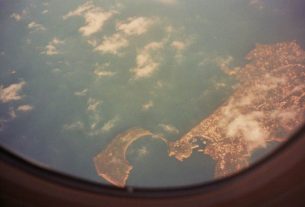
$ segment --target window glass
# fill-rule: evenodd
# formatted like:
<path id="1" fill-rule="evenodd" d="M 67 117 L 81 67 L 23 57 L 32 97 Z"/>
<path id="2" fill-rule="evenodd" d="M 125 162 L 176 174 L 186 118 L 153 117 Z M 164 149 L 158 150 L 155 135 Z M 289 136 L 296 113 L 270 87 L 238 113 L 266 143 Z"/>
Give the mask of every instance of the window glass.
<path id="1" fill-rule="evenodd" d="M 124 0 L 65 0 L 2 0 L 0 4 L 0 145 L 38 165 L 100 183 L 122 187 L 126 186 L 147 187 L 179 187 L 208 182 L 236 173 L 265 156 L 288 139 L 305 121 L 305 17 L 303 13 L 305 6 L 304 0 L 228 0 L 224 1 L 206 0 Z"/>

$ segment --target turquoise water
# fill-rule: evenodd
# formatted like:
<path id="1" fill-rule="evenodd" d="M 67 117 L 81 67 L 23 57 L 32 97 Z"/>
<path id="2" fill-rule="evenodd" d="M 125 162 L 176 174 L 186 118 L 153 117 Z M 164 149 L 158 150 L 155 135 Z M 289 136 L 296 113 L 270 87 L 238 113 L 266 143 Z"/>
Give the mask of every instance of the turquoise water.
<path id="1" fill-rule="evenodd" d="M 87 1 L 90 8 L 76 14 L 77 8 L 84 7 L 85 1 L 76 0 L 70 1 L 0 0 L 0 63 L 0 84 L 4 89 L 12 84 L 25 83 L 20 90 L 15 92 L 19 99 L 0 102 L 0 144 L 30 160 L 53 169 L 98 182 L 108 183 L 96 175 L 92 159 L 100 151 L 118 134 L 132 127 L 141 127 L 163 135 L 170 140 L 176 140 L 201 120 L 212 112 L 230 96 L 237 81 L 222 72 L 218 65 L 219 60 L 223 60 L 230 56 L 233 58 L 232 66 L 243 65 L 245 55 L 254 48 L 256 43 L 271 44 L 276 42 L 296 40 L 305 49 L 305 17 L 301 14 L 305 4 L 300 0 L 288 1 L 262 1 L 239 0 L 217 1 L 212 0 L 200 1 L 193 0 L 185 1 L 140 0 L 118 1 Z M 155 140 L 144 139 L 136 142 L 129 150 L 127 156 L 134 168 L 128 181 L 129 185 L 152 187 L 185 185 L 213 180 L 214 160 L 195 152 L 191 158 L 182 163 L 167 156 L 167 147 L 162 143 Z M 102 26 L 95 27 L 85 22 L 86 14 L 102 15 L 105 19 Z M 141 60 L 152 67 L 152 72 L 143 76 L 134 73 Z M 133 30 L 120 30 L 120 25 L 131 23 L 138 18 L 144 18 L 144 23 Z M 105 47 L 107 40 L 112 40 L 112 46 Z M 121 45 L 114 49 L 114 45 L 121 41 Z M 105 46 L 100 51 L 96 48 L 101 45 Z M 142 156 L 138 155 L 141 150 L 146 152 Z"/>

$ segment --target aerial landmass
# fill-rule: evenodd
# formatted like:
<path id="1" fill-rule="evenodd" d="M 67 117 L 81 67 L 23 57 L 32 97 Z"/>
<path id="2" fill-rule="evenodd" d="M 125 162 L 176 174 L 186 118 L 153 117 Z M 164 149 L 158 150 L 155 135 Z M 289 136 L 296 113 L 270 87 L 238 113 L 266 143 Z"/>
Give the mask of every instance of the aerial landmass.
<path id="1" fill-rule="evenodd" d="M 94 159 L 95 166 L 99 176 L 103 177 L 105 179 L 112 184 L 120 187 L 124 187 L 128 178 L 129 174 L 132 169 L 132 167 L 126 158 L 126 153 L 130 145 L 138 139 L 150 136 L 154 138 L 160 139 L 166 141 L 162 137 L 158 136 L 154 136 L 150 131 L 138 128 L 132 128 L 125 132 L 116 136 L 108 146 L 105 150 L 95 156 Z"/>
<path id="2" fill-rule="evenodd" d="M 225 64 L 220 65 L 221 69 L 230 76 L 234 76 L 238 80 L 238 84 L 231 96 L 211 114 L 205 118 L 178 140 L 170 142 L 159 136 L 154 136 L 160 138 L 168 144 L 169 150 L 169 156 L 172 156 L 181 161 L 188 158 L 192 155 L 193 150 L 197 150 L 202 153 L 210 156 L 216 163 L 215 178 L 223 177 L 239 171 L 249 165 L 249 159 L 254 151 L 257 149 L 266 147 L 268 142 L 284 142 L 305 120 L 305 52 L 295 41 L 289 42 L 278 43 L 271 45 L 259 45 L 246 56 L 248 63 L 242 67 L 231 68 Z M 149 136 L 154 137 L 152 133 L 146 130 L 136 128 L 128 131 L 115 137 L 109 145 L 100 153 L 94 158 L 95 166 L 99 175 L 114 185 L 121 187 L 125 186 L 132 167 L 126 159 L 126 150 L 134 141 L 142 137 Z M 198 144 L 198 140 L 206 144 L 202 146 Z"/>
<path id="3" fill-rule="evenodd" d="M 239 81 L 238 86 L 228 100 L 213 113 L 198 124 L 178 140 L 169 144 L 169 155 L 174 156 L 181 161 L 191 156 L 193 149 L 197 147 L 195 144 L 199 138 L 207 142 L 207 146 L 203 149 L 197 149 L 212 157 L 216 162 L 215 177 L 222 177 L 236 172 L 248 166 L 250 156 L 254 150 L 266 146 L 267 142 L 273 141 L 280 142 L 286 140 L 305 120 L 305 53 L 296 42 L 285 42 L 272 45 L 257 45 L 255 49 L 248 54 L 246 59 L 250 62 L 241 68 L 233 68 L 230 74 L 236 76 Z"/>

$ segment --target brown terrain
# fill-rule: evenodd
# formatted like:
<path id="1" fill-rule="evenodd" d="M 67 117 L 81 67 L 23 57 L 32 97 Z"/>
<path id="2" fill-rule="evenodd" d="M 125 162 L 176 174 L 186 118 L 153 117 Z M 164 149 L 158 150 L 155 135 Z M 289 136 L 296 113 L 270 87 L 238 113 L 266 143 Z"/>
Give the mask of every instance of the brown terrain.
<path id="1" fill-rule="evenodd" d="M 235 76 L 239 83 L 230 97 L 212 113 L 178 140 L 173 142 L 168 142 L 161 137 L 157 137 L 168 143 L 169 149 L 169 156 L 173 156 L 181 161 L 191 156 L 193 150 L 197 150 L 202 153 L 210 156 L 216 161 L 215 178 L 226 176 L 241 170 L 249 165 L 249 159 L 254 150 L 266 147 L 267 143 L 272 141 L 279 142 L 285 141 L 296 129 L 304 123 L 305 119 L 305 51 L 294 41 L 292 42 L 286 42 L 269 45 L 259 45 L 246 56 L 248 63 L 242 67 L 231 68 L 225 64 L 220 65 L 222 70 L 231 76 Z M 154 136 L 151 132 L 141 129 L 131 129 L 124 133 L 119 135 L 108 145 L 106 149 L 97 155 L 94 159 L 95 164 L 98 174 L 111 183 L 120 187 L 124 187 L 129 174 L 132 168 L 126 159 L 125 155 L 128 147 L 136 140 L 145 136 Z M 202 148 L 199 147 L 198 141 L 206 142 L 206 146 Z"/>
<path id="2" fill-rule="evenodd" d="M 105 150 L 95 156 L 93 160 L 97 171 L 98 175 L 102 177 L 112 184 L 120 187 L 124 187 L 128 178 L 129 174 L 132 169 L 132 167 L 126 158 L 126 153 L 129 146 L 138 139 L 150 136 L 156 139 L 160 139 L 166 141 L 161 137 L 153 135 L 150 131 L 138 128 L 132 128 L 125 132 L 116 136 L 108 146 Z"/>
<path id="3" fill-rule="evenodd" d="M 265 147 L 268 142 L 273 141 L 283 141 L 300 126 L 304 122 L 305 114 L 305 53 L 296 42 L 285 42 L 272 45 L 257 45 L 255 49 L 248 54 L 245 58 L 250 62 L 243 67 L 230 69 L 223 64 L 222 68 L 231 75 L 235 75 L 239 82 L 238 86 L 228 100 L 209 116 L 204 119 L 181 138 L 173 143 L 169 143 L 169 155 L 174 156 L 179 160 L 187 159 L 192 153 L 192 150 L 197 147 L 194 143 L 197 138 L 205 140 L 208 144 L 204 149 L 198 149 L 213 158 L 216 162 L 215 177 L 222 177 L 236 172 L 247 166 L 249 158 L 254 150 L 258 148 Z"/>

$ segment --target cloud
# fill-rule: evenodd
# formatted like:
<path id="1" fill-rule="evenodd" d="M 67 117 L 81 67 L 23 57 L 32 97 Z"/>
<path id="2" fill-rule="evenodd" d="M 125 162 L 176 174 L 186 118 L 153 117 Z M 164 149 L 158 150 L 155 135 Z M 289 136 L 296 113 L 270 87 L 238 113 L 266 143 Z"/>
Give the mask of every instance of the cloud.
<path id="1" fill-rule="evenodd" d="M 42 54 L 45 54 L 49 56 L 52 56 L 60 54 L 60 51 L 58 50 L 58 46 L 62 45 L 63 43 L 64 45 L 64 41 L 57 39 L 59 38 L 54 38 L 53 40 L 49 42 L 47 46 L 46 45 L 44 52 L 43 50 Z"/>
<path id="2" fill-rule="evenodd" d="M 177 0 L 153 0 L 155 1 L 162 4 L 167 5 L 173 5 L 177 4 Z"/>
<path id="3" fill-rule="evenodd" d="M 100 134 L 100 129 L 98 129 L 99 125 L 101 121 L 101 117 L 99 112 L 98 109 L 101 106 L 102 102 L 102 101 L 97 100 L 93 98 L 89 98 L 89 99 L 87 102 L 87 111 L 89 114 L 89 125 L 90 125 L 89 129 L 86 129 L 87 132 L 85 132 L 91 136 L 94 136 Z"/>
<path id="4" fill-rule="evenodd" d="M 142 50 L 138 52 L 136 59 L 136 67 L 130 70 L 133 73 L 134 79 L 138 79 L 147 78 L 151 76 L 158 68 L 160 64 L 159 60 L 161 59 L 159 52 L 163 47 L 164 46 L 164 42 L 163 41 L 159 42 L 152 42 L 146 45 Z"/>
<path id="5" fill-rule="evenodd" d="M 98 113 L 92 112 L 89 116 L 90 127 L 87 133 L 91 136 L 94 136 L 100 134 L 100 130 L 98 129 L 97 129 L 101 121 L 101 117 Z"/>
<path id="6" fill-rule="evenodd" d="M 102 43 L 95 48 L 95 51 L 98 51 L 104 53 L 108 53 L 117 55 L 118 54 L 120 49 L 128 47 L 129 43 L 127 39 L 122 35 L 119 33 L 115 33 L 115 34 L 109 37 L 105 37 Z"/>
<path id="7" fill-rule="evenodd" d="M 226 135 L 229 137 L 243 137 L 247 142 L 249 149 L 255 149 L 259 147 L 265 147 L 267 138 L 269 136 L 269 132 L 265 129 L 265 127 L 261 125 L 261 121 L 260 120 L 264 118 L 264 116 L 263 112 L 255 111 L 254 112 L 247 114 L 239 114 L 228 124 L 227 129 Z"/>
<path id="8" fill-rule="evenodd" d="M 264 0 L 250 0 L 249 5 L 257 9 L 261 10 L 265 8 L 265 4 Z"/>
<path id="9" fill-rule="evenodd" d="M 152 25 L 156 22 L 156 20 L 155 18 L 137 17 L 132 17 L 134 18 L 130 18 L 126 21 L 117 23 L 116 27 L 118 31 L 120 31 L 127 35 L 131 36 L 136 35 L 136 36 L 141 35 L 147 32 Z"/>
<path id="10" fill-rule="evenodd" d="M 106 21 L 110 19 L 115 13 L 114 11 L 105 11 L 101 8 L 94 5 L 92 1 L 90 1 L 80 6 L 75 10 L 70 12 L 63 17 L 64 21 L 65 20 L 71 17 L 78 16 L 82 16 L 85 20 L 85 25 L 79 28 L 79 32 L 84 36 L 90 36 L 100 31 L 103 27 Z"/>
<path id="11" fill-rule="evenodd" d="M 74 95 L 77 96 L 86 96 L 88 92 L 88 89 L 82 89 L 84 90 L 74 92 Z"/>
<path id="12" fill-rule="evenodd" d="M 20 14 L 14 13 L 12 13 L 10 17 L 14 19 L 18 22 L 19 20 L 20 22 L 22 18 Z"/>
<path id="13" fill-rule="evenodd" d="M 297 120 L 298 120 L 297 118 L 300 114 L 302 117 L 302 112 L 300 110 L 292 108 L 293 109 L 283 109 L 273 110 L 272 114 L 271 112 L 271 117 L 276 120 L 283 126 L 289 126 L 289 123 L 293 123 Z M 297 124 L 294 124 L 294 128 L 298 127 Z M 293 131 L 292 129 L 291 131 Z"/>
<path id="14" fill-rule="evenodd" d="M 179 134 L 179 130 L 175 127 L 169 124 L 159 124 L 159 127 L 163 128 L 161 129 L 168 133 L 173 134 Z"/>
<path id="15" fill-rule="evenodd" d="M 13 13 L 9 16 L 12 18 L 16 21 L 18 22 L 22 20 L 25 16 L 26 14 L 26 10 L 24 10 L 20 13 Z"/>
<path id="16" fill-rule="evenodd" d="M 98 41 L 95 39 L 88 39 L 87 42 L 90 46 L 95 47 L 98 45 Z"/>
<path id="17" fill-rule="evenodd" d="M 51 69 L 52 73 L 56 73 L 54 74 L 59 73 L 63 71 L 59 68 L 53 68 L 52 71 Z"/>
<path id="18" fill-rule="evenodd" d="M 185 49 L 187 45 L 185 42 L 179 41 L 173 41 L 171 45 L 172 47 L 173 48 L 178 51 L 181 51 Z"/>
<path id="19" fill-rule="evenodd" d="M 84 128 L 85 128 L 83 123 L 79 121 L 77 122 L 72 123 L 70 124 L 65 124 L 63 128 L 66 130 L 71 131 L 80 130 L 84 130 Z"/>
<path id="20" fill-rule="evenodd" d="M 17 117 L 15 109 L 12 107 L 9 108 L 9 112 L 10 120 L 16 119 L 15 118 Z"/>
<path id="21" fill-rule="evenodd" d="M 87 103 L 88 107 L 87 106 L 87 111 L 92 112 L 96 112 L 97 108 L 101 105 L 102 102 L 97 100 L 93 98 L 89 98 L 89 99 Z"/>
<path id="22" fill-rule="evenodd" d="M 116 73 L 111 71 L 107 71 L 99 70 L 95 69 L 97 70 L 94 70 L 94 74 L 99 77 L 110 77 L 115 75 Z"/>
<path id="23" fill-rule="evenodd" d="M 116 124 L 119 120 L 119 118 L 117 117 L 114 118 L 105 123 L 101 129 L 101 132 L 104 133 L 108 132 L 109 131 L 113 128 L 114 128 Z"/>
<path id="24" fill-rule="evenodd" d="M 29 105 L 20 105 L 22 106 L 18 106 L 17 111 L 22 112 L 29 112 L 33 110 L 33 106 Z"/>
<path id="25" fill-rule="evenodd" d="M 46 28 L 41 24 L 37 23 L 34 21 L 33 21 L 28 24 L 28 28 L 31 29 L 32 32 L 39 32 L 46 31 Z"/>
<path id="26" fill-rule="evenodd" d="M 150 154 L 149 149 L 145 146 L 143 146 L 141 147 L 135 151 L 135 155 L 136 153 L 135 157 L 138 161 L 139 160 L 145 157 Z"/>
<path id="27" fill-rule="evenodd" d="M 267 91 L 277 88 L 278 86 L 282 84 L 282 85 L 286 83 L 285 77 L 276 77 L 271 75 L 267 73 L 268 74 L 265 74 L 263 78 L 264 78 L 265 81 L 264 84 L 261 84 L 256 88 L 264 92 Z"/>
<path id="28" fill-rule="evenodd" d="M 143 17 L 138 17 L 136 18 L 130 18 L 126 21 L 117 23 L 117 24 L 116 28 L 118 32 L 109 37 L 105 37 L 100 45 L 99 45 L 95 47 L 95 51 L 99 51 L 103 53 L 107 53 L 111 54 L 118 55 L 120 50 L 129 46 L 129 42 L 126 36 L 130 36 L 139 35 L 146 33 L 151 25 L 154 23 L 154 20 Z M 93 45 L 93 46 L 97 45 L 95 41 L 90 41 L 89 44 Z"/>
<path id="29" fill-rule="evenodd" d="M 20 100 L 24 98 L 24 96 L 20 94 L 22 90 L 26 84 L 23 80 L 22 82 L 14 84 L 12 84 L 4 88 L 1 84 L 0 86 L 0 103 L 9 103 L 11 102 Z M 4 118 L 0 117 L 0 132 L 3 128 L 5 124 L 17 118 L 17 112 L 24 113 L 32 111 L 34 107 L 30 105 L 26 104 L 17 106 L 15 108 L 14 104 L 10 104 L 7 109 L 6 112 L 6 118 Z"/>
<path id="30" fill-rule="evenodd" d="M 106 37 L 103 38 L 102 43 L 98 45 L 97 41 L 94 39 L 89 40 L 88 42 L 91 46 L 95 47 L 94 51 L 116 55 L 120 55 L 120 50 L 129 46 L 129 42 L 128 37 L 131 36 L 138 36 L 143 34 L 147 32 L 150 27 L 154 24 L 156 20 L 155 18 L 137 17 L 132 17 L 134 18 L 130 18 L 125 21 L 119 22 L 116 24 L 116 28 L 117 32 L 110 36 Z"/>
<path id="31" fill-rule="evenodd" d="M 18 72 L 14 69 L 10 69 L 9 72 L 12 76 L 13 75 L 17 73 Z"/>
<path id="32" fill-rule="evenodd" d="M 110 64 L 109 63 L 101 64 L 96 63 L 95 66 L 93 73 L 99 78 L 106 77 L 111 77 L 117 74 L 115 73 L 117 72 L 110 71 L 109 68 Z"/>
<path id="33" fill-rule="evenodd" d="M 189 46 L 190 42 L 190 40 L 184 41 L 176 41 L 178 40 L 171 42 L 171 46 L 175 51 L 176 52 L 175 59 L 178 61 L 176 62 L 181 62 L 183 57 L 183 53 L 188 46 Z"/>
<path id="34" fill-rule="evenodd" d="M 24 96 L 20 95 L 21 90 L 23 89 L 27 82 L 23 81 L 22 82 L 14 84 L 8 85 L 10 86 L 5 87 L 1 85 L 0 88 L 0 102 L 5 103 L 11 102 L 12 101 L 16 101 L 22 99 L 23 97 Z"/>
<path id="35" fill-rule="evenodd" d="M 150 100 L 151 101 L 147 101 L 149 102 L 143 104 L 142 107 L 142 111 L 147 111 L 153 107 L 154 106 L 154 102 Z"/>
<path id="36" fill-rule="evenodd" d="M 219 128 L 224 129 L 224 137 L 233 140 L 237 138 L 239 139 L 243 139 L 247 145 L 249 153 L 250 152 L 257 148 L 265 147 L 267 142 L 272 140 L 276 133 L 278 133 L 275 129 L 278 124 L 280 127 L 287 126 L 287 123 L 292 123 L 294 127 L 298 124 L 292 122 L 292 120 L 301 120 L 295 117 L 299 114 L 297 110 L 284 108 L 285 109 L 276 109 L 277 103 L 275 100 L 274 104 L 268 105 L 274 102 L 270 98 L 270 94 L 278 93 L 276 89 L 284 88 L 288 81 L 283 74 L 276 75 L 274 74 L 269 73 L 256 77 L 251 76 L 245 78 L 251 78 L 252 84 L 254 85 L 246 85 L 250 83 L 245 79 L 241 79 L 246 83 L 241 83 L 248 86 L 247 90 L 236 89 L 235 95 L 232 96 L 225 105 L 221 107 L 217 113 L 217 115 L 222 118 L 217 120 L 217 124 Z M 278 97 L 282 96 L 280 93 Z M 285 97 L 288 97 L 285 93 Z"/>
<path id="37" fill-rule="evenodd" d="M 240 68 L 237 67 L 232 69 L 230 66 L 232 63 L 233 61 L 234 63 L 234 58 L 231 56 L 228 56 L 224 57 L 217 57 L 212 59 L 212 62 L 216 63 L 217 67 L 218 65 L 220 69 L 226 74 L 230 76 L 232 76 L 236 75 L 239 71 Z"/>

